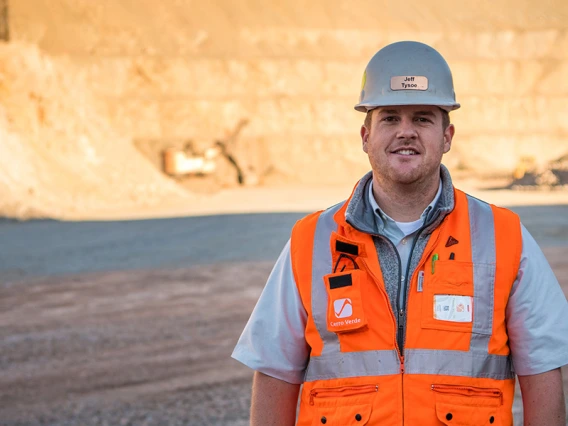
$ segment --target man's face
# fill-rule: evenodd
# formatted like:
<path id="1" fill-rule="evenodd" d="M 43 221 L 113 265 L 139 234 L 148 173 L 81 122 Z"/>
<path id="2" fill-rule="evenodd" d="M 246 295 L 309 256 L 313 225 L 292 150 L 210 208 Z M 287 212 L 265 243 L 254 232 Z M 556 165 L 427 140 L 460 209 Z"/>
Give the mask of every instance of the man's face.
<path id="1" fill-rule="evenodd" d="M 439 168 L 443 154 L 449 151 L 454 133 L 454 128 L 451 124 L 444 130 L 442 123 L 442 112 L 437 106 L 425 106 L 409 105 L 407 106 L 393 106 L 376 108 L 372 113 L 372 123 L 370 130 L 362 125 L 361 134 L 363 145 L 363 149 L 368 155 L 374 174 L 379 181 L 385 185 L 410 184 L 425 182 L 431 179 L 439 179 Z"/>

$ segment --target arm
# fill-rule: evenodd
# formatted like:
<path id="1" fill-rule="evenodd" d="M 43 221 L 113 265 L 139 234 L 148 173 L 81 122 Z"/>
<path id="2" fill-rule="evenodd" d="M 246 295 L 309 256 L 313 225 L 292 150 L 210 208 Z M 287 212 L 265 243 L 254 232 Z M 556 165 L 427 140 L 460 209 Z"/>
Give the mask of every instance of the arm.
<path id="1" fill-rule="evenodd" d="M 525 426 L 561 426 L 565 425 L 566 415 L 561 370 L 558 368 L 547 372 L 539 374 L 523 376 L 518 376 L 521 389 L 524 411 L 524 422 Z"/>
<path id="2" fill-rule="evenodd" d="M 291 265 L 290 242 L 285 247 L 274 268 L 233 352 L 232 357 L 254 370 L 287 382 L 299 384 L 303 382 L 309 355 L 309 348 L 305 339 L 305 330 L 307 319 L 307 313 L 302 303 L 295 281 Z"/>
<path id="3" fill-rule="evenodd" d="M 266 375 L 257 371 L 254 375 L 252 391 L 251 412 L 251 426 L 293 426 L 295 423 L 297 402 L 300 384 L 292 384 Z"/>
<path id="4" fill-rule="evenodd" d="M 565 410 L 560 367 L 568 364 L 568 302 L 553 272 L 544 255 L 531 235 L 523 225 L 522 230 L 523 244 L 518 274 L 511 291 L 506 312 L 507 327 L 514 369 L 518 376 L 523 398 L 525 424 L 535 426 L 548 424 L 553 425 L 564 425 Z"/>
<path id="5" fill-rule="evenodd" d="M 291 425 L 295 424 L 296 405 L 300 386 L 303 381 L 310 350 L 305 339 L 307 315 L 297 288 L 291 264 L 290 243 L 287 243 L 270 276 L 259 300 L 231 356 L 255 371 L 253 387 L 251 414 L 251 424 L 255 426 L 260 425 Z"/>

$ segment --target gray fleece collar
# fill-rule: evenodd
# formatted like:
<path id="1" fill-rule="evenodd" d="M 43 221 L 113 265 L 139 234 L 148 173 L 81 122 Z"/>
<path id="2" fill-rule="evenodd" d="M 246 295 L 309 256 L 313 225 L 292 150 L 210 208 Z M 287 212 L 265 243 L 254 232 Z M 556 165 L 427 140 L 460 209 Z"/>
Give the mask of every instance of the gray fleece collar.
<path id="1" fill-rule="evenodd" d="M 373 208 L 368 199 L 369 186 L 372 179 L 372 171 L 370 171 L 360 180 L 350 200 L 345 213 L 346 222 L 358 230 L 365 233 L 375 235 L 384 235 L 384 231 L 385 223 L 378 215 L 374 214 Z M 438 201 L 434 207 L 428 214 L 425 219 L 424 232 L 427 234 L 431 233 L 453 209 L 455 204 L 454 194 L 454 190 L 450 174 L 445 166 L 441 165 L 442 192 Z"/>

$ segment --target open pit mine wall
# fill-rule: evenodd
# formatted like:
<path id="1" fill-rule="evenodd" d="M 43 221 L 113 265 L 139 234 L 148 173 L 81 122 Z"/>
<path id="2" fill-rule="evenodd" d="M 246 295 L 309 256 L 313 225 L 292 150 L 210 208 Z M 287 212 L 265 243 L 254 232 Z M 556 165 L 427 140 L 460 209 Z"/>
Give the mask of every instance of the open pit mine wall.
<path id="1" fill-rule="evenodd" d="M 396 2 L 363 0 L 309 1 L 216 0 L 211 1 L 167 0 L 19 0 L 10 3 L 10 31 L 12 39 L 35 43 L 52 57 L 67 56 L 71 72 L 81 74 L 96 95 L 106 102 L 109 120 L 116 131 L 128 140 L 161 139 L 188 139 L 205 145 L 223 136 L 242 119 L 250 120 L 239 137 L 240 161 L 260 175 L 276 175 L 288 181 L 333 183 L 358 177 L 368 168 L 358 134 L 363 115 L 352 110 L 359 94 L 362 73 L 370 57 L 382 46 L 398 40 L 420 40 L 433 46 L 445 56 L 453 71 L 457 97 L 463 108 L 451 114 L 457 130 L 452 151 L 444 160 L 452 169 L 467 168 L 479 173 L 509 173 L 522 156 L 534 156 L 540 165 L 568 152 L 568 1 L 520 0 L 458 2 L 447 0 Z"/>
<path id="2" fill-rule="evenodd" d="M 132 145 L 129 140 L 115 131 L 109 123 L 105 102 L 99 102 L 89 89 L 89 85 L 72 72 L 64 59 L 55 59 L 41 52 L 36 46 L 20 42 L 0 43 L 0 216 L 21 218 L 42 217 L 65 218 L 80 218 L 100 210 L 156 206 L 175 198 L 188 203 L 189 194 L 154 168 Z"/>

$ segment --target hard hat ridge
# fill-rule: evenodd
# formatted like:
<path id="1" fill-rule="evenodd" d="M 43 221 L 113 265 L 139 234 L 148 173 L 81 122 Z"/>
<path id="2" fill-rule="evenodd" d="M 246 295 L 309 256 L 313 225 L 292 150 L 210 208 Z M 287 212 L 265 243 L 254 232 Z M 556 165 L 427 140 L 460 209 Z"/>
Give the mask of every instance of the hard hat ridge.
<path id="1" fill-rule="evenodd" d="M 449 112 L 459 108 L 460 104 L 456 102 L 451 72 L 447 63 L 440 53 L 428 45 L 413 41 L 403 41 L 388 45 L 376 53 L 372 58 L 366 68 L 363 77 L 360 100 L 354 108 L 358 111 L 365 112 L 381 106 L 408 105 L 435 105 Z"/>

